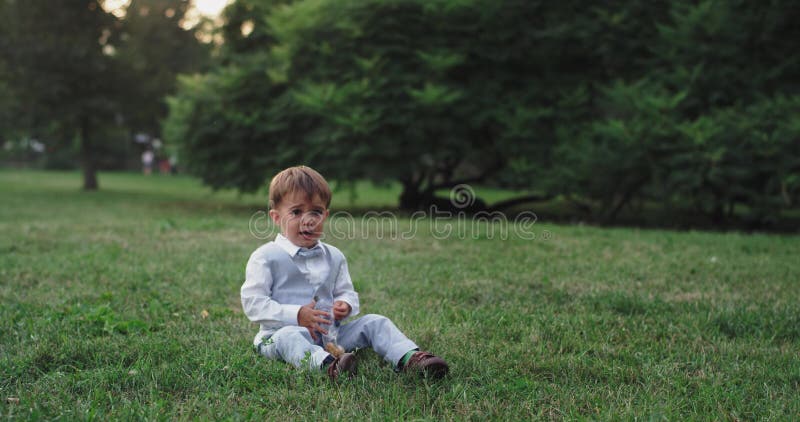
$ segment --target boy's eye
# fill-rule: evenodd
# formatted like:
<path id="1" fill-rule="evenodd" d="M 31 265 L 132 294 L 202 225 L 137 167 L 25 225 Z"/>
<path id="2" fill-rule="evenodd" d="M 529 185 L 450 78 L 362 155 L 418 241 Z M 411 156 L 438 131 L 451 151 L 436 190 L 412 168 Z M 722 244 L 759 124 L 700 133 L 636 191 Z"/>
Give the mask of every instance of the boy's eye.
<path id="1" fill-rule="evenodd" d="M 297 209 L 295 209 L 290 211 L 291 215 L 296 216 L 300 215 L 301 213 L 301 211 Z"/>
<path id="2" fill-rule="evenodd" d="M 318 210 L 315 210 L 311 211 L 312 215 L 316 216 L 320 216 L 322 215 L 322 211 Z"/>

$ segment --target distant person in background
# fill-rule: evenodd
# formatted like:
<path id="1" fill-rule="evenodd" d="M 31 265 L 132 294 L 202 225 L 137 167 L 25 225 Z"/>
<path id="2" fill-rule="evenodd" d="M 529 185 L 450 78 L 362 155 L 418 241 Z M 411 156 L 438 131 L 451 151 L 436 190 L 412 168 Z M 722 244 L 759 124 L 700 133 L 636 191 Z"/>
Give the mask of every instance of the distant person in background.
<path id="1" fill-rule="evenodd" d="M 169 174 L 170 172 L 170 163 L 168 159 L 160 159 L 158 163 L 159 170 L 160 174 Z"/>
<path id="2" fill-rule="evenodd" d="M 173 154 L 169 156 L 170 173 L 173 175 L 177 175 L 177 155 Z"/>
<path id="3" fill-rule="evenodd" d="M 151 175 L 154 158 L 154 153 L 148 149 L 143 152 L 141 157 L 142 161 L 143 169 L 143 174 L 147 175 Z"/>

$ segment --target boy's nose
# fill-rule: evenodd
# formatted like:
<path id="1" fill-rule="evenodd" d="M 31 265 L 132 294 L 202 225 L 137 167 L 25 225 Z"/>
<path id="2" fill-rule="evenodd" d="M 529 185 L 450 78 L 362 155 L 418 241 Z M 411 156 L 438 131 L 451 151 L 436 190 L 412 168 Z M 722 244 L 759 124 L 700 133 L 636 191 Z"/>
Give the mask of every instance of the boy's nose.
<path id="1" fill-rule="evenodd" d="M 302 217 L 301 223 L 305 226 L 313 226 L 317 224 L 319 220 L 319 217 L 315 215 L 311 214 L 307 214 Z"/>

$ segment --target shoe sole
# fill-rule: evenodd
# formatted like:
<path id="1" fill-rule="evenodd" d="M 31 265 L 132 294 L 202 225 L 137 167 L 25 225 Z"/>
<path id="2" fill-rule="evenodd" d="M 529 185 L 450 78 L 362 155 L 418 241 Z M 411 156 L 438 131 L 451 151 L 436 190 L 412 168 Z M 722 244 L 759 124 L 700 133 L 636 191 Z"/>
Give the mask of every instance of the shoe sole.
<path id="1" fill-rule="evenodd" d="M 346 354 L 342 356 L 337 364 L 336 376 L 331 378 L 335 381 L 344 373 L 347 373 L 347 378 L 352 378 L 356 374 L 357 370 L 357 360 L 353 354 Z"/>

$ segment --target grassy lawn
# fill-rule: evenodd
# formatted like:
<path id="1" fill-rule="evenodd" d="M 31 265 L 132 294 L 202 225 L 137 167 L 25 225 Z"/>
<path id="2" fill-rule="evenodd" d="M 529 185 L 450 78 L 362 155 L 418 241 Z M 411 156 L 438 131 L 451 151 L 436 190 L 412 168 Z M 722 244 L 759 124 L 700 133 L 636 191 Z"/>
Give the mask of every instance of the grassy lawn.
<path id="1" fill-rule="evenodd" d="M 238 296 L 248 256 L 273 229 L 257 219 L 265 201 L 262 196 L 210 192 L 193 179 L 103 173 L 99 193 L 81 193 L 79 174 L 3 170 L 0 179 L 0 417 L 11 419 L 338 419 L 643 419 L 793 419 L 800 413 L 800 236 L 689 232 L 556 225 L 541 221 L 525 228 L 526 240 L 512 224 L 505 240 L 500 225 L 459 228 L 457 222 L 402 218 L 382 231 L 357 219 L 330 221 L 329 241 L 346 253 L 364 313 L 384 313 L 420 345 L 450 360 L 450 377 L 436 383 L 394 373 L 372 351 L 360 351 L 360 373 L 355 379 L 333 385 L 320 373 L 304 371 L 256 356 L 249 345 L 257 329 L 243 316 Z M 362 185 L 354 202 L 340 192 L 333 208 L 384 208 L 396 202 L 396 191 Z M 455 230 L 447 237 L 442 230 L 448 222 Z"/>

